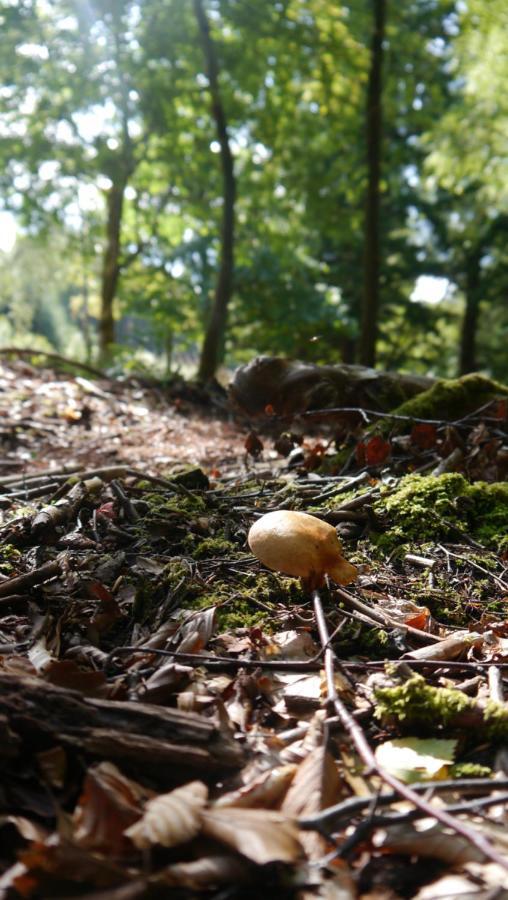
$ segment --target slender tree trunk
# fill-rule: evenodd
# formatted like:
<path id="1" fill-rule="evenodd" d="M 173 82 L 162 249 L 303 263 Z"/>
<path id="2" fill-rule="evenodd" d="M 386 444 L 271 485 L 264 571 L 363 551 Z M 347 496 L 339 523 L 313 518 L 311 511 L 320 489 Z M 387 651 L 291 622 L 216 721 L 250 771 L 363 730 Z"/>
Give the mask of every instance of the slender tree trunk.
<path id="1" fill-rule="evenodd" d="M 124 179 L 112 185 L 107 194 L 107 208 L 106 243 L 104 252 L 101 287 L 101 305 L 98 331 L 99 345 L 99 358 L 102 363 L 107 362 L 115 336 L 113 306 L 117 288 L 120 270 L 120 244 L 122 217 L 124 197 L 127 181 Z"/>
<path id="2" fill-rule="evenodd" d="M 371 44 L 370 66 L 367 91 L 366 130 L 367 160 L 367 187 L 364 241 L 364 286 L 359 353 L 361 363 L 368 366 L 374 366 L 376 358 L 376 346 L 379 306 L 380 280 L 380 194 L 382 139 L 382 81 L 383 43 L 386 15 L 386 0 L 373 0 L 373 28 Z"/>
<path id="3" fill-rule="evenodd" d="M 194 9 L 198 25 L 200 41 L 203 50 L 211 100 L 211 107 L 220 149 L 223 185 L 223 206 L 219 270 L 211 312 L 202 348 L 198 372 L 198 380 L 205 381 L 213 377 L 221 359 L 223 343 L 227 320 L 228 305 L 233 291 L 235 209 L 236 183 L 233 158 L 228 137 L 227 122 L 219 85 L 219 67 L 207 17 L 202 0 L 194 0 Z"/>
<path id="4" fill-rule="evenodd" d="M 86 361 L 90 364 L 92 355 L 92 348 L 90 330 L 89 305 L 89 280 L 88 271 L 89 259 L 83 253 L 82 260 L 83 269 L 82 274 L 82 295 L 83 307 L 81 316 L 81 320 L 85 345 L 86 357 Z"/>
<path id="5" fill-rule="evenodd" d="M 481 293 L 480 292 L 480 283 L 481 273 L 480 266 L 481 252 L 475 252 L 469 257 L 466 264 L 465 295 L 465 307 L 460 336 L 459 371 L 459 376 L 477 370 L 476 351 L 476 341 Z"/>

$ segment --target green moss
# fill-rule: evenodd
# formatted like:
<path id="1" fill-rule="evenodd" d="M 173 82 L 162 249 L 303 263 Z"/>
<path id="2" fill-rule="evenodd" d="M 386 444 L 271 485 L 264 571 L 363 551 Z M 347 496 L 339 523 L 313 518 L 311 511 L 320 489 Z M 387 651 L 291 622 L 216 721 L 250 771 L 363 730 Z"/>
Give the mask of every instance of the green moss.
<path id="1" fill-rule="evenodd" d="M 494 701 L 489 701 L 486 706 L 484 715 L 485 719 L 485 733 L 487 737 L 492 739 L 499 738 L 505 739 L 508 735 L 508 710 L 505 706 Z"/>
<path id="2" fill-rule="evenodd" d="M 486 766 L 470 762 L 465 762 L 463 763 L 458 763 L 452 766 L 450 772 L 450 778 L 490 778 L 493 774 L 492 769 Z"/>
<path id="3" fill-rule="evenodd" d="M 462 692 L 453 688 L 430 686 L 421 675 L 414 675 L 402 684 L 391 687 L 380 687 L 374 690 L 377 703 L 375 714 L 378 718 L 394 720 L 405 729 L 417 726 L 432 727 L 433 731 L 437 727 L 451 725 L 463 714 L 469 711 L 478 717 L 478 702 L 468 697 Z M 485 707 L 483 732 L 487 739 L 507 740 L 508 735 L 508 710 L 504 705 L 491 701 Z"/>
<path id="4" fill-rule="evenodd" d="M 179 513 L 183 516 L 192 515 L 205 512 L 206 508 L 206 504 L 202 496 L 195 493 L 181 494 L 170 494 L 163 492 L 154 492 L 143 495 L 143 500 L 149 507 L 149 512 L 145 515 L 162 515 L 166 512 Z"/>
<path id="5" fill-rule="evenodd" d="M 4 574 L 9 575 L 15 572 L 22 557 L 22 553 L 11 544 L 2 544 L 0 547 L 0 571 Z"/>
<path id="6" fill-rule="evenodd" d="M 197 585 L 189 591 L 185 599 L 181 604 L 183 608 L 196 610 L 217 606 L 217 623 L 219 631 L 231 631 L 237 628 L 251 628 L 257 626 L 262 626 L 267 618 L 267 613 L 256 604 L 253 597 L 246 591 L 232 591 L 231 584 L 224 582 L 214 582 L 210 589 Z"/>
<path id="7" fill-rule="evenodd" d="M 460 714 L 475 706 L 474 702 L 460 691 L 450 688 L 429 686 L 421 675 L 414 675 L 402 684 L 391 687 L 381 687 L 374 690 L 377 703 L 375 714 L 380 719 L 394 719 L 400 724 L 407 726 L 414 724 L 427 725 L 447 725 Z"/>
<path id="8" fill-rule="evenodd" d="M 476 372 L 457 379 L 439 381 L 429 389 L 406 401 L 393 411 L 400 415 L 419 418 L 431 418 L 443 420 L 451 420 L 460 418 L 477 409 L 495 397 L 508 395 L 508 387 Z"/>
<path id="9" fill-rule="evenodd" d="M 379 547 L 389 552 L 402 543 L 444 540 L 464 534 L 498 550 L 508 546 L 508 484 L 476 482 L 471 485 L 461 474 L 447 473 L 438 477 L 413 475 L 404 477 L 395 491 L 381 498 L 373 507 L 378 518 L 385 526 L 385 531 L 375 538 Z"/>
<path id="10" fill-rule="evenodd" d="M 231 541 L 218 537 L 211 537 L 203 539 L 193 548 L 192 555 L 196 560 L 228 555 L 232 558 L 237 558 L 238 554 L 237 552 L 238 548 Z"/>

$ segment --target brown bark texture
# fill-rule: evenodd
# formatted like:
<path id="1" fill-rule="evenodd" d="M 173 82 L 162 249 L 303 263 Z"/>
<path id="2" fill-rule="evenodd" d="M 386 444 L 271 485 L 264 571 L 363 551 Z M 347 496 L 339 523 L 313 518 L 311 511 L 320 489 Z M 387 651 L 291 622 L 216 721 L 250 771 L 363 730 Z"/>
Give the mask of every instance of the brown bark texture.
<path id="1" fill-rule="evenodd" d="M 74 691 L 50 684 L 34 677 L 0 673 L 0 759 L 19 759 L 21 754 L 35 754 L 56 744 L 87 758 L 114 761 L 131 771 L 142 771 L 156 780 L 171 781 L 171 770 L 174 766 L 181 778 L 182 768 L 191 775 L 199 771 L 201 777 L 238 768 L 245 762 L 243 750 L 228 736 L 222 734 L 211 721 L 199 715 L 148 704 L 87 698 Z"/>
<path id="2" fill-rule="evenodd" d="M 211 36 L 209 24 L 202 0 L 194 0 L 194 7 L 209 85 L 212 117 L 215 123 L 217 138 L 220 148 L 223 185 L 223 210 L 221 230 L 220 259 L 219 269 L 212 307 L 202 348 L 197 378 L 201 381 L 207 381 L 213 377 L 221 360 L 223 343 L 227 320 L 228 307 L 233 288 L 235 211 L 236 183 L 233 158 L 229 141 L 226 116 L 220 90 L 219 77 L 219 68 L 215 47 Z"/>
<path id="3" fill-rule="evenodd" d="M 473 252 L 466 262 L 465 283 L 465 307 L 461 330 L 460 343 L 459 376 L 477 370 L 476 355 L 476 339 L 478 323 L 480 300 L 480 283 L 481 275 L 480 264 L 481 252 Z"/>
<path id="4" fill-rule="evenodd" d="M 113 306 L 118 284 L 120 269 L 120 250 L 122 215 L 125 191 L 128 181 L 123 177 L 120 181 L 112 184 L 107 196 L 107 209 L 106 242 L 104 254 L 101 287 L 101 299 L 100 316 L 98 329 L 99 349 L 99 356 L 101 360 L 106 360 L 115 337 Z"/>
<path id="5" fill-rule="evenodd" d="M 373 0 L 373 28 L 371 46 L 371 57 L 367 91 L 366 126 L 367 166 L 367 188 L 365 218 L 364 251 L 364 288 L 361 321 L 361 330 L 359 350 L 359 362 L 369 367 L 375 364 L 379 309 L 380 281 L 380 198 L 382 140 L 382 82 L 383 44 L 386 16 L 386 0 Z"/>
<path id="6" fill-rule="evenodd" d="M 229 389 L 233 405 L 249 416 L 261 416 L 267 412 L 281 416 L 289 416 L 310 410 L 340 407 L 362 407 L 386 412 L 391 411 L 407 399 L 429 388 L 435 383 L 434 379 L 416 375 L 380 371 L 360 366 L 343 364 L 322 366 L 278 357 L 259 357 L 237 369 Z"/>

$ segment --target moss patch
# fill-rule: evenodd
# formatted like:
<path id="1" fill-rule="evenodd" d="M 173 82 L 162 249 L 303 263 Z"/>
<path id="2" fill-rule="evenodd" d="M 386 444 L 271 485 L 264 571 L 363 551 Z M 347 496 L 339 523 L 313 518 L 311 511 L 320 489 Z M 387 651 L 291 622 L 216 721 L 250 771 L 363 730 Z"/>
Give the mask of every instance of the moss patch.
<path id="1" fill-rule="evenodd" d="M 421 675 L 414 675 L 402 684 L 391 687 L 381 687 L 374 690 L 377 703 L 375 714 L 380 719 L 393 720 L 404 729 L 421 726 L 429 728 L 452 726 L 460 721 L 461 715 L 471 713 L 478 719 L 478 705 L 476 701 L 468 697 L 461 691 L 451 688 L 430 686 Z M 503 705 L 490 700 L 484 711 L 484 732 L 486 738 L 505 740 L 508 735 L 508 709 Z"/>
<path id="2" fill-rule="evenodd" d="M 436 688 L 428 685 L 423 677 L 419 675 L 415 675 L 402 684 L 391 687 L 381 687 L 374 690 L 377 703 L 375 714 L 380 719 L 395 719 L 398 724 L 409 726 L 416 724 L 430 726 L 445 725 L 473 706 L 473 701 L 460 691 L 448 688 Z"/>
<path id="3" fill-rule="evenodd" d="M 485 545 L 498 550 L 508 547 L 508 484 L 476 482 L 471 485 L 461 474 L 449 473 L 438 477 L 413 475 L 404 477 L 395 491 L 379 500 L 374 507 L 375 513 L 385 526 L 385 531 L 376 538 L 378 545 L 389 552 L 401 544 L 413 542 L 419 544 L 429 541 L 456 539 L 463 535 L 468 535 Z"/>
<path id="4" fill-rule="evenodd" d="M 457 419 L 475 410 L 496 397 L 508 395 L 508 387 L 476 372 L 457 379 L 441 380 L 427 390 L 408 400 L 395 409 L 394 413 L 411 417 L 450 420 Z"/>

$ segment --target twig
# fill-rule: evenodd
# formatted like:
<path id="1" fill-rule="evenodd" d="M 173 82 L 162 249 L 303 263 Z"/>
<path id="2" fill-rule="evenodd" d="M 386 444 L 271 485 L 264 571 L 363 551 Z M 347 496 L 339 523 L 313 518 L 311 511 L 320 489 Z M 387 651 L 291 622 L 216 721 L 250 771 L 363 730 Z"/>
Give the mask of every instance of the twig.
<path id="1" fill-rule="evenodd" d="M 55 560 L 46 563 L 31 572 L 11 578 L 7 581 L 0 584 L 0 597 L 4 598 L 13 594 L 18 594 L 29 588 L 42 583 L 61 573 L 61 566 L 59 561 Z"/>
<path id="2" fill-rule="evenodd" d="M 338 415 L 344 413 L 356 413 L 364 418 L 369 417 L 373 417 L 379 419 L 390 419 L 395 421 L 410 422 L 440 426 L 452 425 L 456 427 L 467 428 L 471 426 L 465 423 L 466 418 L 455 420 L 448 420 L 425 418 L 415 416 L 393 413 L 388 413 L 360 407 L 333 407 L 306 411 L 297 414 L 299 418 L 319 418 L 325 415 Z M 295 418 L 295 414 L 290 414 L 279 416 L 270 416 L 270 421 L 291 421 Z M 471 417 L 478 414 L 492 402 L 491 400 L 489 404 L 482 406 L 476 411 L 468 415 Z"/>
<path id="3" fill-rule="evenodd" d="M 140 653 L 170 657 L 178 661 L 203 665 L 209 668 L 219 668 L 225 671 L 237 671 L 242 668 L 251 669 L 271 668 L 286 671 L 307 672 L 318 671 L 323 667 L 316 656 L 306 661 L 290 660 L 253 660 L 237 659 L 209 654 L 196 654 L 145 647 L 126 646 L 113 649 L 105 662 L 105 666 L 110 664 L 115 655 L 126 653 Z M 324 650 L 320 650 L 318 657 L 322 656 Z"/>
<path id="4" fill-rule="evenodd" d="M 334 708 L 345 730 L 349 735 L 366 767 L 366 775 L 376 774 L 403 798 L 412 804 L 424 814 L 439 821 L 442 825 L 453 830 L 474 846 L 486 857 L 508 872 L 508 859 L 501 855 L 484 836 L 480 834 L 465 823 L 456 819 L 445 811 L 434 806 L 379 765 L 360 725 L 351 714 L 338 695 L 335 683 L 334 653 L 328 646 L 324 654 L 328 701 Z M 322 647 L 327 647 L 329 639 L 328 631 L 320 597 L 318 591 L 313 591 L 312 597 L 317 626 Z"/>
<path id="5" fill-rule="evenodd" d="M 348 605 L 377 622 L 385 627 L 388 626 L 399 629 L 416 638 L 421 642 L 428 644 L 441 642 L 442 638 L 400 622 L 383 613 L 377 611 L 365 604 L 343 588 L 339 587 L 335 587 L 335 593 L 345 601 Z"/>
<path id="6" fill-rule="evenodd" d="M 505 701 L 503 685 L 501 673 L 497 666 L 490 666 L 488 670 L 488 680 L 490 699 L 499 704 L 504 705 Z"/>
<path id="7" fill-rule="evenodd" d="M 36 358 L 34 357 L 42 356 L 49 360 L 67 365 L 71 367 L 80 369 L 98 378 L 109 381 L 113 380 L 102 371 L 89 365 L 76 360 L 73 360 L 55 353 L 50 352 L 46 352 L 42 350 L 32 350 L 24 348 L 9 347 L 0 349 L 0 355 L 9 356 L 15 355 L 21 357 Z"/>
<path id="8" fill-rule="evenodd" d="M 300 818 L 297 823 L 302 830 L 320 830 L 326 828 L 337 828 L 343 820 L 347 821 L 357 814 L 370 807 L 375 800 L 377 806 L 388 806 L 399 801 L 399 794 L 393 791 L 385 794 L 351 797 L 314 815 Z M 426 781 L 412 784 L 412 790 L 419 794 L 429 791 L 440 794 L 455 791 L 461 793 L 474 793 L 491 792 L 500 788 L 508 788 L 508 778 L 496 779 L 485 778 L 479 779 L 453 779 L 431 782 Z"/>
<path id="9" fill-rule="evenodd" d="M 461 560 L 468 563 L 471 567 L 476 569 L 492 579 L 504 590 L 508 590 L 508 583 L 493 573 L 481 566 L 475 561 L 464 555 L 456 553 L 441 545 L 437 545 L 448 557 L 450 556 Z"/>

